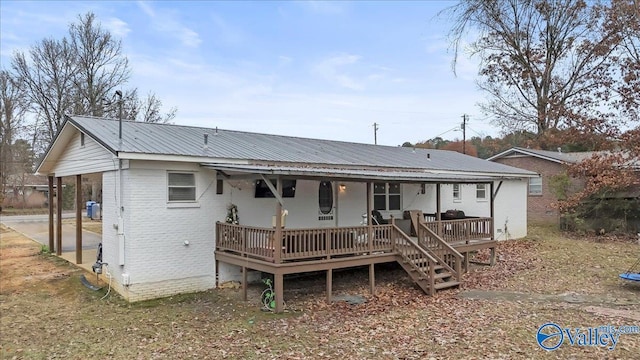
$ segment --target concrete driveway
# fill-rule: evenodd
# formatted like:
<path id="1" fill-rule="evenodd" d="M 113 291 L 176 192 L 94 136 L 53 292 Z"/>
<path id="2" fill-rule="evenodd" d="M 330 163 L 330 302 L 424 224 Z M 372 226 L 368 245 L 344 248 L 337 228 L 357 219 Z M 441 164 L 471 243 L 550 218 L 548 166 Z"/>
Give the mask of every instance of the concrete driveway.
<path id="1" fill-rule="evenodd" d="M 44 245 L 48 245 L 49 240 L 48 233 L 48 215 L 22 215 L 18 216 L 0 216 L 0 222 L 6 226 L 11 228 Z M 75 251 L 75 225 L 62 223 L 62 252 Z M 96 249 L 102 238 L 100 234 L 95 233 L 83 230 L 82 237 L 83 249 Z M 63 218 L 74 218 L 76 213 L 63 213 Z"/>

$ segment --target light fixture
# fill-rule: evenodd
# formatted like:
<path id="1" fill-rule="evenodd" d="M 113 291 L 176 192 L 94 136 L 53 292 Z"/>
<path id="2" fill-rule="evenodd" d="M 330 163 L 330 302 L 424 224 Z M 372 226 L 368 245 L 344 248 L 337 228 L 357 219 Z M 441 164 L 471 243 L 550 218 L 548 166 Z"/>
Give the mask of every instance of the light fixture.
<path id="1" fill-rule="evenodd" d="M 340 192 L 342 192 L 346 191 L 346 185 L 344 184 L 339 184 L 339 188 Z"/>

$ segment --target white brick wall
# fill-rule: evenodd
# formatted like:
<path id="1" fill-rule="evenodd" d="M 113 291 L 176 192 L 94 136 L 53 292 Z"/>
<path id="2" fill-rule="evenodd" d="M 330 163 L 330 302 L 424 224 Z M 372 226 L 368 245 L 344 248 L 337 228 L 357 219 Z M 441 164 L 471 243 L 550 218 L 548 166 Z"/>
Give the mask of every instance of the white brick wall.
<path id="1" fill-rule="evenodd" d="M 266 227 L 271 227 L 271 216 L 275 214 L 276 201 L 272 198 L 254 198 L 254 180 L 224 180 L 224 194 L 216 195 L 216 173 L 194 164 L 159 162 L 131 161 L 128 169 L 122 171 L 123 185 L 123 217 L 125 237 L 125 265 L 118 265 L 118 238 L 114 224 L 118 223 L 118 205 L 114 202 L 118 193 L 118 171 L 103 173 L 103 233 L 104 261 L 109 263 L 109 270 L 113 276 L 113 287 L 131 302 L 187 292 L 203 291 L 215 287 L 216 273 L 214 254 L 215 248 L 215 222 L 225 220 L 227 205 L 232 202 L 237 205 L 241 224 Z M 364 183 L 344 182 L 347 190 L 340 192 L 335 185 L 338 209 L 338 216 L 332 221 L 318 220 L 318 181 L 297 180 L 295 198 L 285 198 L 285 207 L 289 212 L 287 227 L 307 227 L 330 226 L 351 226 L 360 224 L 366 205 Z M 505 208 L 496 211 L 496 227 L 500 227 L 507 216 L 512 237 L 526 236 L 526 182 L 504 181 L 496 206 Z M 187 171 L 196 174 L 196 202 L 181 204 L 167 203 L 167 171 Z M 476 216 L 489 216 L 489 202 L 475 202 L 475 185 L 462 185 L 463 203 L 453 203 L 451 185 L 442 185 L 442 210 L 457 208 Z M 426 212 L 435 212 L 435 185 L 427 185 L 425 194 L 421 193 L 419 184 L 403 184 L 403 209 L 421 209 Z M 219 263 L 219 282 L 240 279 L 240 267 Z M 122 286 L 122 274 L 130 275 L 130 285 Z M 511 202 L 519 202 L 524 196 L 524 206 L 514 206 Z M 260 275 L 256 272 L 250 275 L 250 279 L 255 279 Z M 524 236 L 520 212 L 524 220 Z M 392 214 L 401 217 L 402 211 Z"/>

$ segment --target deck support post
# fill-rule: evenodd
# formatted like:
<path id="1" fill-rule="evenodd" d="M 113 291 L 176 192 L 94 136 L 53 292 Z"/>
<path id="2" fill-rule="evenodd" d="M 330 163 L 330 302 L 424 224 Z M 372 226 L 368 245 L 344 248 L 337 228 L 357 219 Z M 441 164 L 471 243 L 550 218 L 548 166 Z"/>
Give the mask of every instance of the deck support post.
<path id="1" fill-rule="evenodd" d="M 464 255 L 464 272 L 467 272 L 469 268 L 469 256 L 470 256 L 469 252 L 465 252 Z"/>
<path id="2" fill-rule="evenodd" d="M 62 208 L 63 200 L 62 181 L 62 177 L 57 177 L 56 180 L 57 193 L 56 214 L 57 219 L 56 228 L 56 255 L 60 256 L 62 253 Z"/>
<path id="3" fill-rule="evenodd" d="M 496 262 L 496 249 L 497 248 L 493 247 L 491 248 L 490 249 L 490 266 L 494 266 Z"/>
<path id="4" fill-rule="evenodd" d="M 49 220 L 48 227 L 48 240 L 49 252 L 53 253 L 55 248 L 54 237 L 55 237 L 54 232 L 54 198 L 55 200 L 54 193 L 54 176 L 48 176 L 48 207 L 49 213 L 48 222 Z"/>
<path id="5" fill-rule="evenodd" d="M 281 273 L 277 273 L 275 274 L 274 275 L 274 279 L 275 293 L 276 307 L 275 312 L 278 313 L 282 313 L 284 310 L 284 305 L 283 294 L 284 290 L 283 285 L 283 274 Z"/>
<path id="6" fill-rule="evenodd" d="M 242 297 L 243 301 L 247 302 L 247 286 L 248 288 L 247 279 L 247 269 L 244 265 L 242 268 Z"/>
<path id="7" fill-rule="evenodd" d="M 329 304 L 331 303 L 332 295 L 332 275 L 333 271 L 332 269 L 328 269 L 326 275 L 326 289 L 327 303 Z"/>
<path id="8" fill-rule="evenodd" d="M 76 264 L 82 264 L 82 175 L 76 175 Z"/>
<path id="9" fill-rule="evenodd" d="M 370 264 L 369 267 L 369 279 L 370 291 L 372 296 L 375 295 L 375 264 Z"/>

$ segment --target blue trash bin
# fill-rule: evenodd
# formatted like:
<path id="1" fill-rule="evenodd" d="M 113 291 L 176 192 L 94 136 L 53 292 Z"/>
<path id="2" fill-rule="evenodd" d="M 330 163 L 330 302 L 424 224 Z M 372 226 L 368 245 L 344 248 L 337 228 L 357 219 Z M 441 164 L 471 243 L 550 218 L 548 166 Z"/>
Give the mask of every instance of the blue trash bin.
<path id="1" fill-rule="evenodd" d="M 92 206 L 97 202 L 93 201 L 87 201 L 86 204 L 87 217 L 90 218 L 92 217 Z"/>

